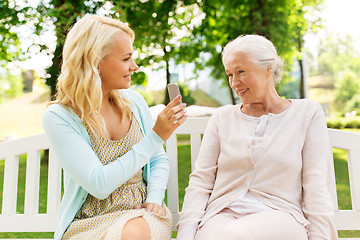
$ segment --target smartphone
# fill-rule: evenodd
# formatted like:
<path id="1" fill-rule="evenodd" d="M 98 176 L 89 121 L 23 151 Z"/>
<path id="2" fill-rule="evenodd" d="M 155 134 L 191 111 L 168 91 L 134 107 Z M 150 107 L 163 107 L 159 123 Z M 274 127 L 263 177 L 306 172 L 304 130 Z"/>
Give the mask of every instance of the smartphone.
<path id="1" fill-rule="evenodd" d="M 181 94 L 180 93 L 179 87 L 177 83 L 169 83 L 167 86 L 168 91 L 170 99 L 171 102 L 175 97 L 176 97 Z M 179 104 L 183 102 L 181 100 Z"/>

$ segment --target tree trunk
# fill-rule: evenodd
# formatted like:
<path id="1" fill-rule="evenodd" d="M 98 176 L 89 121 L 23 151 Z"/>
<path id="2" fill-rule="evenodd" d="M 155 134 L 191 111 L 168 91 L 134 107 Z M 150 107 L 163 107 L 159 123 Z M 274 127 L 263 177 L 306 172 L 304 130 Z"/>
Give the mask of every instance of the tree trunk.
<path id="1" fill-rule="evenodd" d="M 231 87 L 230 86 L 229 81 L 225 81 L 227 82 L 227 84 L 229 91 L 229 92 L 231 98 L 233 106 L 234 105 L 236 104 L 234 94 L 233 96 L 233 91 Z"/>
<path id="2" fill-rule="evenodd" d="M 167 84 L 171 83 L 170 82 L 170 77 L 169 64 L 169 60 L 167 60 L 165 61 L 166 65 L 166 84 L 165 89 L 164 104 L 167 105 L 170 101 L 170 100 L 167 88 Z"/>
<path id="3" fill-rule="evenodd" d="M 60 65 L 62 61 L 62 53 L 63 45 L 61 44 L 57 44 L 57 46 L 55 50 L 53 59 L 52 60 L 52 65 L 47 69 L 47 73 L 50 74 L 50 77 L 46 79 L 46 83 L 49 87 L 50 86 L 51 91 L 51 95 L 50 98 L 52 101 L 55 100 L 56 95 L 57 91 L 56 86 L 57 82 L 57 78 L 60 72 Z"/>
<path id="4" fill-rule="evenodd" d="M 300 69 L 300 99 L 305 98 L 305 87 L 304 74 L 303 63 L 302 58 L 298 58 L 299 65 Z M 298 49 L 301 54 L 302 47 L 302 44 L 300 36 L 298 39 Z"/>
<path id="5" fill-rule="evenodd" d="M 253 27 L 253 31 L 255 34 L 259 34 L 271 39 L 270 31 L 266 31 L 265 29 L 269 29 L 269 22 L 268 17 L 266 13 L 266 0 L 257 0 L 252 2 L 251 7 L 249 11 L 249 15 L 250 23 L 251 21 Z M 261 19 L 258 18 L 255 13 L 260 13 L 261 15 Z"/>

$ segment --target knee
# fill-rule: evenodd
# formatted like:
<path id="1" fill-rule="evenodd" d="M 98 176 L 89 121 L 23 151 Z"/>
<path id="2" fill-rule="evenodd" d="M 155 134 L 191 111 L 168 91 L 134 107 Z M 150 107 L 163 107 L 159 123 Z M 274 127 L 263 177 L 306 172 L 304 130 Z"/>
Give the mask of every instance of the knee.
<path id="1" fill-rule="evenodd" d="M 228 225 L 224 227 L 220 233 L 219 237 L 221 236 L 222 238 L 220 239 L 235 240 L 248 240 L 252 239 L 251 236 L 250 234 L 249 236 L 249 231 L 248 231 L 237 224 L 236 225 L 236 221 L 229 223 Z"/>
<path id="2" fill-rule="evenodd" d="M 129 222 L 125 224 L 122 234 L 122 240 L 134 240 L 139 239 L 150 240 L 151 236 L 149 227 L 146 221 L 141 217 L 142 218 L 137 218 L 129 221 Z"/>
<path id="3" fill-rule="evenodd" d="M 223 225 L 217 229 L 217 227 L 209 228 L 203 228 L 198 231 L 196 235 L 195 240 L 217 240 L 221 239 L 232 240 L 239 240 L 248 239 L 243 236 L 245 236 L 245 232 L 240 230 L 237 226 L 237 228 L 230 223 L 231 224 Z"/>

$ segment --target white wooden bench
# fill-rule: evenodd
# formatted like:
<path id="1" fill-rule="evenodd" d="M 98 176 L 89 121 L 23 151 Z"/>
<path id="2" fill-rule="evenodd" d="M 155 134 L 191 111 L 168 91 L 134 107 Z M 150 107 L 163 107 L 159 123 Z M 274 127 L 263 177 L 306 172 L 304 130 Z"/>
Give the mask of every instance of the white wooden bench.
<path id="1" fill-rule="evenodd" d="M 0 216 L 0 232 L 53 232 L 57 224 L 57 215 L 61 198 L 61 168 L 50 151 L 49 158 L 48 173 L 47 202 L 46 213 L 39 213 L 39 190 L 40 168 L 40 153 L 49 148 L 46 138 L 44 134 L 39 134 L 21 139 L 0 143 L 0 162 L 5 160 L 2 204 L 2 208 Z M 331 147 L 343 149 L 347 151 L 352 206 L 352 210 L 337 210 L 335 214 L 335 223 L 338 230 L 360 230 L 360 134 L 337 130 L 329 129 Z M 179 216 L 178 172 L 177 149 L 177 139 L 176 135 L 190 135 L 191 153 L 191 166 L 193 167 L 198 154 L 201 141 L 201 136 L 204 132 L 209 118 L 190 118 L 166 141 L 166 148 L 170 161 L 170 175 L 167 194 L 168 201 L 167 203 L 173 215 L 173 231 Z M 17 213 L 19 155 L 27 154 L 26 167 L 26 175 L 24 213 Z"/>

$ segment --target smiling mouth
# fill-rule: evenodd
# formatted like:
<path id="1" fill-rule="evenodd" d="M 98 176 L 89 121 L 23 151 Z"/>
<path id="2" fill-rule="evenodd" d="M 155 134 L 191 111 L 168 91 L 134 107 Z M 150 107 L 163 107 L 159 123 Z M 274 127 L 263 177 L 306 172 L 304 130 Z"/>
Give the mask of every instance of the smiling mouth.
<path id="1" fill-rule="evenodd" d="M 248 88 L 245 89 L 241 91 L 238 91 L 239 94 L 241 94 L 247 91 L 248 90 L 250 89 Z"/>
<path id="2" fill-rule="evenodd" d="M 131 78 L 131 74 L 129 75 L 125 75 L 124 78 Z"/>

